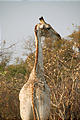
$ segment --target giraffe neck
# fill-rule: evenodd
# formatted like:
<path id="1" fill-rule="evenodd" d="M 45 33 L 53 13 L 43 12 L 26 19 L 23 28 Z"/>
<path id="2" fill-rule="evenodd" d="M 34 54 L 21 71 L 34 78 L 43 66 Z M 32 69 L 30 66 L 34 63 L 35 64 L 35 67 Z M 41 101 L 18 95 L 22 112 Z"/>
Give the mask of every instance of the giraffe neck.
<path id="1" fill-rule="evenodd" d="M 42 51 L 41 38 L 39 31 L 36 33 L 35 32 L 36 45 L 36 50 L 35 57 L 35 61 L 34 68 L 37 74 L 42 74 L 43 70 L 44 72 L 43 65 L 43 55 Z"/>

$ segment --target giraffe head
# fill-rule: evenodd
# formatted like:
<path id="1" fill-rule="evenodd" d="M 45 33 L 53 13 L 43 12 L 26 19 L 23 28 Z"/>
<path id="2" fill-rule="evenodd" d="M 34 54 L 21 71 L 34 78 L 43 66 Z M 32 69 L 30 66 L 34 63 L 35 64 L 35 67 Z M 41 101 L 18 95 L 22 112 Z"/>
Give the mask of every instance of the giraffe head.
<path id="1" fill-rule="evenodd" d="M 39 18 L 40 22 L 38 25 L 40 30 L 41 30 L 41 35 L 47 37 L 49 37 L 55 39 L 61 39 L 61 37 L 51 26 L 51 25 L 46 23 L 43 17 L 41 17 Z"/>

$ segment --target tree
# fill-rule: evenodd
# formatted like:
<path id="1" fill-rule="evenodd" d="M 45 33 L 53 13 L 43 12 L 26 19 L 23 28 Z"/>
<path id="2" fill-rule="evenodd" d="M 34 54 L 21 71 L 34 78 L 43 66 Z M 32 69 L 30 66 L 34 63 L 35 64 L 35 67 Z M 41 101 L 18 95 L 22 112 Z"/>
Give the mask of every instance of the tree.
<path id="1" fill-rule="evenodd" d="M 4 40 L 0 45 L 0 70 L 4 70 L 5 66 L 9 63 L 13 52 L 11 51 L 12 47 L 16 44 L 9 45 L 11 46 L 6 47 L 6 41 Z"/>

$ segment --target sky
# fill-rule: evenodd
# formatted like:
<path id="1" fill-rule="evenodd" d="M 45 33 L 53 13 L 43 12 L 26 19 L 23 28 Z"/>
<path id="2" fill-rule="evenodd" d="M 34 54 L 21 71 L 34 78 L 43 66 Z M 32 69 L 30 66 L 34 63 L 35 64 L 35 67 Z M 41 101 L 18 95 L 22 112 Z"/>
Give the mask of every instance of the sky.
<path id="1" fill-rule="evenodd" d="M 0 0 L 0 44 L 1 42 L 1 41 L 6 40 L 6 45 L 8 46 L 14 43 L 16 43 L 15 49 L 14 52 L 13 58 L 18 57 L 22 57 L 23 59 L 23 49 L 25 41 L 26 40 L 28 39 L 28 36 L 30 36 L 34 35 L 34 28 L 37 23 L 39 23 L 39 22 L 38 18 L 42 16 L 44 17 L 45 21 L 51 25 L 62 37 L 64 37 L 72 33 L 74 29 L 73 25 L 72 24 L 76 25 L 80 25 L 80 0 L 72 0 L 71 1 L 67 0 Z"/>
<path id="2" fill-rule="evenodd" d="M 50 1 L 48 2 L 53 1 L 80 1 L 80 0 L 0 0 L 0 1 L 4 2 L 2 1 L 10 1 L 8 2 L 13 1 L 19 1 L 17 2 L 26 1 L 41 1 L 39 2 L 44 1 Z"/>

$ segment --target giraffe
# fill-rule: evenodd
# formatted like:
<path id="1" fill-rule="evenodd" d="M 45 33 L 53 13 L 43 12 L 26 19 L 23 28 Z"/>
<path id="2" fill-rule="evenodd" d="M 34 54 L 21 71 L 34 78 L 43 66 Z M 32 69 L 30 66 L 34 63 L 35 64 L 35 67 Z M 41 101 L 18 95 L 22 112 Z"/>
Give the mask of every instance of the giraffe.
<path id="1" fill-rule="evenodd" d="M 50 90 L 45 80 L 44 74 L 42 73 L 44 73 L 43 62 L 42 50 L 41 41 L 41 31 L 42 27 L 41 25 L 43 24 L 37 24 L 35 27 L 35 34 L 36 46 L 35 61 L 33 69 L 26 84 L 24 85 L 20 91 L 19 95 L 20 105 L 20 113 L 22 120 L 47 120 L 49 118 L 50 110 Z"/>
<path id="2" fill-rule="evenodd" d="M 50 24 L 46 23 L 43 17 L 41 17 L 40 19 L 39 17 L 40 23 L 43 27 L 41 27 L 45 29 L 42 29 L 42 31 L 44 34 L 45 39 L 44 44 L 48 49 L 49 47 L 49 51 L 54 49 L 54 46 L 58 44 L 54 44 L 57 43 L 59 43 L 61 41 L 61 37 L 53 28 Z"/>
<path id="3" fill-rule="evenodd" d="M 20 105 L 20 113 L 22 120 L 48 120 L 50 112 L 51 103 L 50 102 L 50 89 L 46 82 L 44 75 L 43 58 L 41 42 L 41 36 L 43 36 L 47 37 L 48 36 L 46 35 L 51 36 L 51 37 L 57 39 L 55 38 L 61 39 L 60 35 L 48 24 L 44 21 L 44 20 L 43 17 L 39 18 L 40 22 L 40 23 L 35 26 L 35 36 L 36 46 L 35 61 L 34 66 L 32 71 L 26 84 L 24 84 L 24 85 L 20 91 L 19 95 Z"/>
<path id="4" fill-rule="evenodd" d="M 39 20 L 40 20 L 40 24 L 42 24 L 44 29 L 43 28 L 43 32 L 44 32 L 46 37 L 50 37 L 56 40 L 62 39 L 61 38 L 61 37 L 51 26 L 51 25 L 46 23 L 43 17 L 40 17 Z"/>

